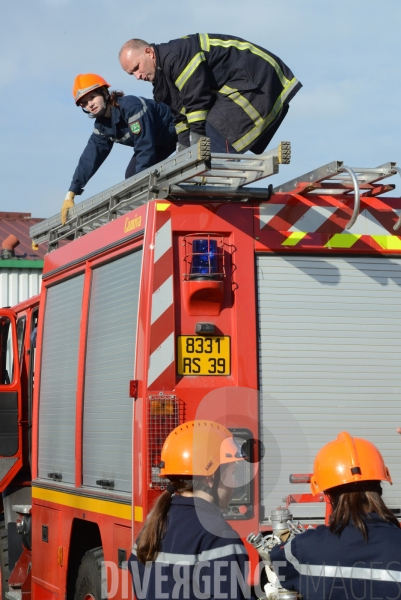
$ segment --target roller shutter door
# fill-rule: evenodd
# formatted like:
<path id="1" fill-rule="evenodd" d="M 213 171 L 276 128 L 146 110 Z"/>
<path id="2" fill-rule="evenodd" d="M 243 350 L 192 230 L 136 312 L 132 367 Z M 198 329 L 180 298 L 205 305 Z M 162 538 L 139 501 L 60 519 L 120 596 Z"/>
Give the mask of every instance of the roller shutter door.
<path id="1" fill-rule="evenodd" d="M 123 257 L 93 270 L 89 316 L 86 361 L 83 425 L 83 485 L 99 488 L 95 481 L 104 480 L 113 480 L 114 491 L 131 492 L 132 470 L 132 444 L 133 400 L 129 395 L 129 383 L 134 377 L 135 350 L 139 291 L 142 255 L 142 250 Z"/>
<path id="2" fill-rule="evenodd" d="M 391 472 L 394 484 L 383 483 L 385 501 L 392 509 L 401 509 L 401 438 L 395 430 L 401 423 L 401 259 L 373 257 L 326 257 L 259 255 L 257 261 L 259 328 L 259 359 L 261 435 L 267 450 L 261 469 L 261 502 L 266 517 L 289 493 L 310 493 L 309 485 L 289 485 L 289 473 L 311 473 L 314 456 L 321 446 L 334 439 L 340 431 L 345 430 L 356 436 L 367 438 L 379 447 Z M 313 504 L 293 505 L 294 516 L 309 518 L 324 516 L 324 506 Z"/>
<path id="3" fill-rule="evenodd" d="M 81 275 L 50 287 L 47 292 L 43 335 L 40 388 L 39 419 L 39 460 L 38 469 L 39 477 L 48 479 L 50 473 L 57 474 L 63 483 L 75 484 L 75 433 L 76 399 L 78 364 L 78 355 L 84 275 Z"/>

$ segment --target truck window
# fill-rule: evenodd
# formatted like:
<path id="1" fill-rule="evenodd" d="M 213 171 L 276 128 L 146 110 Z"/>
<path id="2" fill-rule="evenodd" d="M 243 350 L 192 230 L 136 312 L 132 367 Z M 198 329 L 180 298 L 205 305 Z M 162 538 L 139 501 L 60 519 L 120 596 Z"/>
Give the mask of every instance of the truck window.
<path id="1" fill-rule="evenodd" d="M 23 355 L 24 341 L 25 330 L 26 318 L 24 315 L 23 317 L 19 318 L 17 322 L 17 337 L 18 351 L 18 355 L 20 363 Z"/>
<path id="2" fill-rule="evenodd" d="M 12 328 L 10 319 L 4 316 L 0 318 L 0 385 L 9 385 L 13 381 L 14 369 L 13 342 L 12 344 Z"/>

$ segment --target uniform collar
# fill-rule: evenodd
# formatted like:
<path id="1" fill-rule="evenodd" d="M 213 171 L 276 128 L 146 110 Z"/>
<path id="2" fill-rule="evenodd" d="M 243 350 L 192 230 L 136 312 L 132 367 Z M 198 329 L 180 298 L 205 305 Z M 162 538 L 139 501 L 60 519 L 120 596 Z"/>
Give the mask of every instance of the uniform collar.
<path id="1" fill-rule="evenodd" d="M 110 126 L 113 130 L 115 134 L 116 131 L 116 127 L 119 122 L 121 118 L 121 110 L 117 107 L 111 106 L 111 114 L 110 118 L 100 117 L 102 118 L 96 119 L 97 123 L 103 126 L 103 127 L 110 128 Z"/>

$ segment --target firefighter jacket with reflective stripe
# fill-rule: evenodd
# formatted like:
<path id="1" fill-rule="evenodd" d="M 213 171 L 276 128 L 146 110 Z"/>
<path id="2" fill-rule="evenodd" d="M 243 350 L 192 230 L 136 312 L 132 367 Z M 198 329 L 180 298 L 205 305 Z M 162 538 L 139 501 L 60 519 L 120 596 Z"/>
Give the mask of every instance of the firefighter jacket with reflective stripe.
<path id="1" fill-rule="evenodd" d="M 396 598 L 401 597 L 401 529 L 395 525 L 384 521 L 375 513 L 369 513 L 365 520 L 368 530 L 368 539 L 366 543 L 362 534 L 353 524 L 349 524 L 339 535 L 331 533 L 328 527 L 322 526 L 304 532 L 282 546 L 275 547 L 270 554 L 276 573 L 281 576 L 281 585 L 286 589 L 298 591 L 305 600 L 342 600 L 356 598 L 367 600 L 373 599 Z"/>
<path id="2" fill-rule="evenodd" d="M 242 600 L 251 596 L 247 584 L 247 567 L 248 557 L 244 546 L 237 534 L 224 519 L 216 506 L 202 499 L 185 497 L 174 495 L 169 509 L 167 530 L 163 540 L 161 549 L 155 561 L 146 566 L 137 559 L 135 544 L 129 563 L 129 569 L 132 575 L 135 595 L 138 600 L 158 600 L 170 598 L 190 600 L 194 599 L 219 597 L 234 600 Z"/>
<path id="3" fill-rule="evenodd" d="M 114 143 L 119 143 L 134 148 L 136 159 L 136 172 L 138 173 L 150 167 L 156 163 L 156 147 L 174 144 L 176 140 L 176 134 L 170 108 L 162 103 L 158 104 L 153 100 L 128 95 L 118 99 L 119 107 L 111 107 L 111 118 L 100 117 L 95 120 L 93 132 L 84 151 L 81 156 L 73 177 L 69 190 L 78 195 L 82 193 L 84 187 L 89 180 L 93 176 L 110 153 Z"/>
<path id="4" fill-rule="evenodd" d="M 256 145 L 258 139 L 277 123 L 283 109 L 302 86 L 289 69 L 278 57 L 261 47 L 237 37 L 219 34 L 194 34 L 155 46 L 159 64 L 155 65 L 161 69 L 167 81 L 169 92 L 164 99 L 154 94 L 155 99 L 168 103 L 173 111 L 179 141 L 185 144 L 184 134 L 188 129 L 204 136 L 206 119 L 238 152 L 244 152 Z M 258 152 L 264 151 L 258 148 Z"/>

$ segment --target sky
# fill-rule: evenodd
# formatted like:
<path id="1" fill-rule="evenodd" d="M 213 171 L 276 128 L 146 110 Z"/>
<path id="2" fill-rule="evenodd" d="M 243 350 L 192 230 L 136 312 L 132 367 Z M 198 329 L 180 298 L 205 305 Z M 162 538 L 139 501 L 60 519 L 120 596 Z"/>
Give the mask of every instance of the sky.
<path id="1" fill-rule="evenodd" d="M 152 84 L 138 81 L 121 70 L 117 54 L 124 41 L 139 36 L 151 43 L 159 43 L 197 32 L 233 34 L 262 46 L 281 57 L 304 86 L 291 102 L 289 114 L 269 146 L 274 148 L 282 139 L 292 142 L 292 164 L 281 166 L 279 174 L 264 181 L 275 186 L 334 160 L 342 160 L 351 167 L 374 167 L 389 161 L 401 162 L 401 71 L 400 0 L 205 0 L 201 1 L 165 0 L 15 0 L 3 0 L 1 8 L 0 67 L 0 211 L 30 212 L 34 217 L 51 217 L 59 211 L 80 156 L 92 131 L 93 123 L 74 104 L 71 91 L 75 76 L 80 73 L 93 72 L 102 75 L 113 87 L 130 94 L 152 97 Z M 131 148 L 115 145 L 109 157 L 76 200 L 81 201 L 123 180 L 126 167 L 132 155 Z M 401 182 L 397 176 L 388 181 L 397 185 L 396 193 L 400 196 Z"/>

